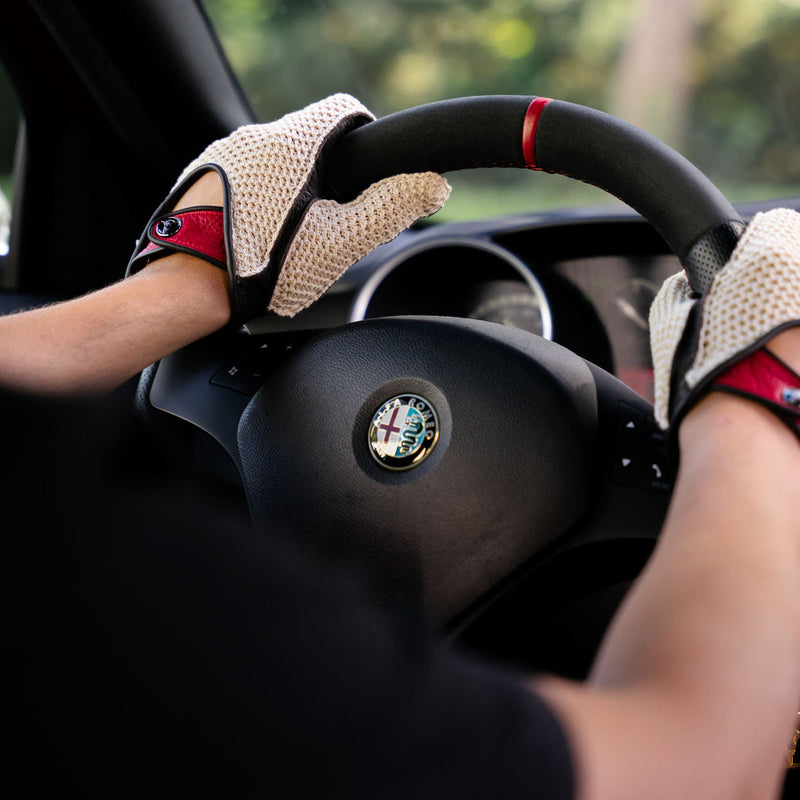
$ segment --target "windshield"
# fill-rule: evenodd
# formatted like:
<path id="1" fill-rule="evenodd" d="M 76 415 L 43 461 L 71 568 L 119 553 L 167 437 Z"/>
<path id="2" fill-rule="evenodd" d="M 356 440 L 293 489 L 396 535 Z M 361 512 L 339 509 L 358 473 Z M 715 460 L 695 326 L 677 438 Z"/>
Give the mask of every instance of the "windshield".
<path id="1" fill-rule="evenodd" d="M 259 119 L 268 120 L 337 91 L 351 92 L 378 116 L 439 99 L 480 94 L 516 94 L 555 97 L 605 110 L 642 127 L 666 141 L 701 167 L 734 202 L 796 195 L 800 184 L 800 0 L 498 0 L 490 2 L 435 0 L 203 0 L 224 47 Z M 443 217 L 462 219 L 579 204 L 615 203 L 600 191 L 563 178 L 506 170 L 486 170 L 449 176 L 455 188 Z"/>

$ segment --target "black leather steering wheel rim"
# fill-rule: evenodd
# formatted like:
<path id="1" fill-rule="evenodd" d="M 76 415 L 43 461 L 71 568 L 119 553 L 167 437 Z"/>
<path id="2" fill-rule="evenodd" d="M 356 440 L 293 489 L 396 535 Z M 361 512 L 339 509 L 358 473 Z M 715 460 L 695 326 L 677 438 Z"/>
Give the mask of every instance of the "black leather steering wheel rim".
<path id="1" fill-rule="evenodd" d="M 569 102 L 529 96 L 479 96 L 438 102 L 402 111 L 367 124 L 343 136 L 326 158 L 326 180 L 331 195 L 347 199 L 375 181 L 396 173 L 431 171 L 440 172 L 483 167 L 514 167 L 557 173 L 595 185 L 622 200 L 651 222 L 683 264 L 693 289 L 704 294 L 714 274 L 728 259 L 745 225 L 729 201 L 697 167 L 651 134 L 603 112 Z"/>

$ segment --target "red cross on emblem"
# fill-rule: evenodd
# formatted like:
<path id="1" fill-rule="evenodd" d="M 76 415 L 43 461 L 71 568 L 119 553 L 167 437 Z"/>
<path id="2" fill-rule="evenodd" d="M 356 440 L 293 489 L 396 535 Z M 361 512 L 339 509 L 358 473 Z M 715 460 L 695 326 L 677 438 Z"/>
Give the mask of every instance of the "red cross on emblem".
<path id="1" fill-rule="evenodd" d="M 385 436 L 383 442 L 385 444 L 389 442 L 391 433 L 396 432 L 400 433 L 400 428 L 395 426 L 394 424 L 399 408 L 395 407 L 393 410 L 391 418 L 388 424 L 382 424 L 378 426 L 379 429 L 385 431 Z"/>

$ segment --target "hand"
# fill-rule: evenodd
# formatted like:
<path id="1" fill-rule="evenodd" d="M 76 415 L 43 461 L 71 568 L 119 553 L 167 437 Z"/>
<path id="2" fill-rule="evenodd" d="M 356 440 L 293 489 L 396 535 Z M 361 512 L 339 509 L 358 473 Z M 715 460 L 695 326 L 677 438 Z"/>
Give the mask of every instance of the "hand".
<path id="1" fill-rule="evenodd" d="M 211 145 L 185 169 L 170 194 L 151 219 L 134 252 L 128 272 L 136 271 L 147 261 L 181 249 L 227 268 L 230 276 L 234 322 L 240 324 L 268 310 L 290 317 L 319 298 L 349 266 L 380 244 L 389 241 L 419 218 L 434 213 L 444 204 L 450 189 L 443 177 L 433 173 L 394 176 L 375 183 L 354 200 L 344 205 L 320 197 L 318 169 L 324 146 L 346 131 L 373 118 L 357 100 L 347 95 L 336 95 L 269 124 L 245 126 Z M 177 196 L 182 196 L 198 178 L 212 170 L 222 177 L 225 197 L 222 210 L 205 206 L 173 212 Z"/>
<path id="2" fill-rule="evenodd" d="M 676 425 L 693 405 L 709 390 L 717 389 L 749 397 L 772 409 L 797 432 L 796 420 L 800 418 L 800 378 L 763 345 L 781 330 L 800 324 L 800 215 L 788 209 L 776 209 L 756 216 L 748 227 L 729 261 L 714 279 L 706 295 L 700 299 L 692 291 L 683 272 L 666 280 L 650 309 L 651 344 L 655 374 L 655 417 L 663 428 Z"/>

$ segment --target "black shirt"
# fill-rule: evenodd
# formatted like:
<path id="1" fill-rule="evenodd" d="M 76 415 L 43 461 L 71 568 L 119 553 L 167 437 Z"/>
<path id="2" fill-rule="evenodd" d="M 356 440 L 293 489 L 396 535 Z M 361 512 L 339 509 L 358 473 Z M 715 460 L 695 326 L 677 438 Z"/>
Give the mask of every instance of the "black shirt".
<path id="1" fill-rule="evenodd" d="M 350 575 L 332 574 L 276 540 L 254 534 L 236 512 L 202 494 L 114 402 L 58 403 L 4 394 L 0 398 L 4 441 L 0 471 L 4 659 L 9 667 L 2 712 L 13 747 L 5 752 L 6 796 L 78 793 L 84 797 L 138 797 L 164 794 L 283 798 L 570 798 L 574 789 L 569 751 L 562 728 L 546 706 L 511 673 L 453 652 L 412 618 L 372 606 Z"/>

